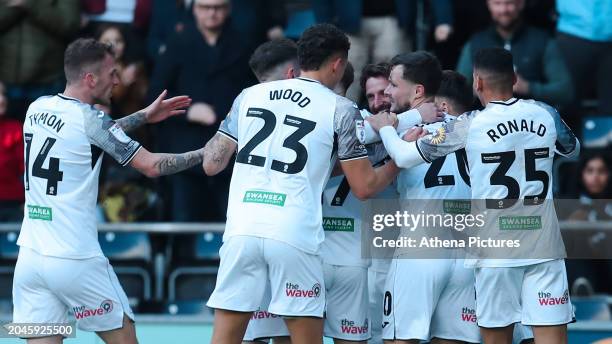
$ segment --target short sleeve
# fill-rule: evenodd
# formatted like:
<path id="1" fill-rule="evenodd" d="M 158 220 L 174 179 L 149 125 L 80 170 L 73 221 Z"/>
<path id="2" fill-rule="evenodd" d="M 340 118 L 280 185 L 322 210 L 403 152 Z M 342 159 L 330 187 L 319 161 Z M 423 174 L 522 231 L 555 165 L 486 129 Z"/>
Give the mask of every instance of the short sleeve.
<path id="1" fill-rule="evenodd" d="M 121 165 L 126 166 L 133 158 L 141 147 L 141 144 L 127 136 L 121 127 L 105 113 L 94 108 L 90 107 L 85 109 L 85 130 L 91 144 L 98 147 L 107 153 Z"/>
<path id="2" fill-rule="evenodd" d="M 540 102 L 534 102 L 538 105 L 546 110 L 554 120 L 557 136 L 555 144 L 555 152 L 560 155 L 565 157 L 572 158 L 578 156 L 580 149 L 579 141 L 571 130 L 562 119 L 558 111 L 546 103 Z"/>
<path id="3" fill-rule="evenodd" d="M 338 97 L 334 117 L 334 135 L 338 149 L 337 154 L 340 161 L 344 161 L 363 158 L 367 158 L 368 154 L 365 145 L 360 142 L 357 135 L 356 124 L 359 121 L 363 121 L 363 118 L 359 110 L 355 104 L 349 100 L 345 98 Z"/>
<path id="4" fill-rule="evenodd" d="M 219 133 L 229 138 L 237 143 L 238 141 L 238 121 L 240 108 L 245 91 L 243 90 L 235 99 L 231 108 L 225 119 L 222 121 L 218 130 Z"/>
<path id="5" fill-rule="evenodd" d="M 421 156 L 426 162 L 430 162 L 436 159 L 449 154 L 465 147 L 469 128 L 473 116 L 473 112 L 462 115 L 451 121 L 446 122 L 434 132 L 418 140 L 416 146 Z"/>

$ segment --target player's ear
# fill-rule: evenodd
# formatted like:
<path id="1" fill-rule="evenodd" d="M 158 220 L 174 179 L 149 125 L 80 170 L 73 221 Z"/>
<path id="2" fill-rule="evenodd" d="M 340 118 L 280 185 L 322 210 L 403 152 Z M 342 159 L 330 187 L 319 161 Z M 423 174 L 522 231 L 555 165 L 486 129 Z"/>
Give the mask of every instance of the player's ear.
<path id="1" fill-rule="evenodd" d="M 286 71 L 285 74 L 285 78 L 287 79 L 291 79 L 296 77 L 295 71 L 294 67 L 290 66 Z"/>
<path id="2" fill-rule="evenodd" d="M 514 86 L 517 82 L 517 74 L 515 73 L 513 73 L 512 85 Z"/>
<path id="3" fill-rule="evenodd" d="M 419 84 L 417 84 L 415 88 L 415 97 L 416 97 L 420 98 L 425 97 L 425 89 L 423 85 Z"/>
<path id="4" fill-rule="evenodd" d="M 96 76 L 92 73 L 88 72 L 89 73 L 85 73 L 84 77 L 85 83 L 89 88 L 94 88 L 97 82 L 97 80 Z"/>

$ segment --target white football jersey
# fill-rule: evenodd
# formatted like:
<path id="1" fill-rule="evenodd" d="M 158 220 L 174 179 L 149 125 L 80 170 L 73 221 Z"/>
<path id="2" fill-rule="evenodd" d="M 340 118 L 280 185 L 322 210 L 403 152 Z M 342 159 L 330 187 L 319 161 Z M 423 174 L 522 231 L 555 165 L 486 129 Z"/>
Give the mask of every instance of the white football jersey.
<path id="1" fill-rule="evenodd" d="M 424 160 L 430 161 L 465 147 L 468 160 L 470 179 L 472 183 L 472 199 L 484 200 L 487 209 L 506 209 L 518 206 L 522 215 L 528 215 L 537 210 L 544 199 L 552 199 L 552 176 L 553 158 L 555 153 L 565 156 L 575 156 L 578 152 L 579 143 L 571 131 L 564 123 L 555 109 L 541 102 L 511 98 L 505 102 L 490 102 L 484 110 L 467 113 L 444 125 L 432 135 L 427 136 L 417 141 L 417 149 Z M 467 265 L 492 267 L 505 266 L 521 266 L 539 263 L 551 259 L 480 259 L 467 261 Z M 554 216 L 541 224 L 550 239 L 541 244 L 554 246 L 562 243 L 557 218 Z M 500 218 L 500 231 L 502 226 Z"/>
<path id="2" fill-rule="evenodd" d="M 408 200 L 413 199 L 447 199 L 466 200 L 471 198 L 471 194 L 466 152 L 463 148 L 450 154 L 436 159 L 429 164 L 421 164 L 412 168 L 406 169 L 402 169 L 397 178 L 397 189 L 400 195 L 400 199 Z M 444 122 L 439 122 L 425 125 L 424 129 L 431 133 L 435 132 L 444 124 L 455 120 L 455 117 L 447 115 Z"/>
<path id="3" fill-rule="evenodd" d="M 348 181 L 344 175 L 330 177 L 324 191 L 322 199 L 323 226 L 325 233 L 325 239 L 321 247 L 321 254 L 324 262 L 331 265 L 350 266 L 359 266 L 366 267 L 370 265 L 370 259 L 362 258 L 362 241 L 361 230 L 362 223 L 361 219 L 364 202 L 360 200 L 351 192 Z M 382 143 L 375 143 L 367 147 L 370 161 L 374 167 L 382 166 L 389 159 Z M 397 193 L 394 185 L 390 185 L 373 198 L 378 199 L 397 199 Z"/>
<path id="4" fill-rule="evenodd" d="M 360 118 L 358 107 L 349 100 L 338 95 L 317 81 L 304 78 L 297 78 L 259 84 L 244 90 L 236 99 L 227 117 L 221 124 L 219 132 L 237 142 L 238 150 L 231 181 L 224 241 L 235 235 L 249 235 L 282 241 L 310 253 L 317 253 L 324 236 L 322 225 L 321 196 L 335 156 L 342 161 L 367 158 L 367 150 L 356 138 L 355 121 Z"/>
<path id="5" fill-rule="evenodd" d="M 104 150 L 122 165 L 127 165 L 139 150 L 140 144 L 127 136 L 118 125 L 109 116 L 87 104 L 73 98 L 59 94 L 55 96 L 41 97 L 29 106 L 23 127 L 25 166 L 25 199 L 24 219 L 17 244 L 31 249 L 41 254 L 60 258 L 83 259 L 103 255 L 98 242 L 96 223 L 96 203 L 98 195 L 98 179 Z"/>

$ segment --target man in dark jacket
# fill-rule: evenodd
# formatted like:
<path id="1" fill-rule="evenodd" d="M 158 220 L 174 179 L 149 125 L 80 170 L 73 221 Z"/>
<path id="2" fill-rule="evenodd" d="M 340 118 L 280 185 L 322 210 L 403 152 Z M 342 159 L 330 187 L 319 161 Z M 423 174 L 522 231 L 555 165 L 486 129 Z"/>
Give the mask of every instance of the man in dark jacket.
<path id="1" fill-rule="evenodd" d="M 165 88 L 172 94 L 189 94 L 194 100 L 186 115 L 176 117 L 166 122 L 161 126 L 157 138 L 159 148 L 171 152 L 180 152 L 189 147 L 197 148 L 214 136 L 220 123 L 230 109 L 233 100 L 242 89 L 257 82 L 248 66 L 248 59 L 252 50 L 249 42 L 245 42 L 229 25 L 230 4 L 228 0 L 195 0 L 193 4 L 194 23 L 185 22 L 185 28 L 168 40 L 166 49 L 158 58 L 151 85 L 152 96 Z M 200 221 L 223 220 L 225 216 L 229 179 L 229 174 L 206 178 L 201 169 L 193 169 L 169 178 L 172 221 Z"/>
<path id="2" fill-rule="evenodd" d="M 5 83 L 10 106 L 9 113 L 18 118 L 24 118 L 28 104 L 41 96 L 61 91 L 63 87 L 63 56 L 67 44 L 78 31 L 80 23 L 79 0 L 44 1 L 36 0 L 14 0 L 12 1 L 0 1 L 0 62 L 0 80 Z"/>
<path id="3" fill-rule="evenodd" d="M 494 25 L 486 30 L 477 33 L 465 44 L 458 63 L 457 70 L 472 82 L 472 58 L 476 52 L 483 48 L 492 47 L 503 47 L 512 53 L 518 80 L 514 86 L 515 95 L 525 98 L 531 98 L 560 106 L 569 104 L 573 97 L 573 87 L 569 72 L 554 38 L 548 33 L 524 23 L 521 12 L 524 6 L 524 0 L 486 0 Z"/>

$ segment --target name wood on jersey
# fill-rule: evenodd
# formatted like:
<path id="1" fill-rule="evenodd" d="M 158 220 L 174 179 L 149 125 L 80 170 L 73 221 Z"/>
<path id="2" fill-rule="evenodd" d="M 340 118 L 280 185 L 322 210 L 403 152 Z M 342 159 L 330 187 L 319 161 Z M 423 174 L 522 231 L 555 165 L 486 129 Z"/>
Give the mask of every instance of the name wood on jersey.
<path id="1" fill-rule="evenodd" d="M 545 136 L 546 128 L 543 124 L 539 123 L 536 131 L 536 125 L 533 120 L 528 121 L 524 119 L 520 121 L 520 124 L 515 120 L 498 123 L 495 128 L 491 129 L 486 132 L 490 139 L 494 142 L 498 141 L 502 137 L 515 132 L 528 132 L 533 133 L 541 137 Z"/>
<path id="2" fill-rule="evenodd" d="M 58 134 L 65 124 L 65 123 L 55 115 L 50 115 L 50 117 L 48 113 L 35 113 L 28 116 L 28 118 L 30 121 L 30 126 L 35 124 L 40 125 L 45 125 L 55 130 Z"/>
<path id="3" fill-rule="evenodd" d="M 301 92 L 290 89 L 280 89 L 276 90 L 270 91 L 270 100 L 290 100 L 295 103 L 302 108 L 303 108 L 310 104 L 311 100 L 307 97 L 302 94 Z"/>

